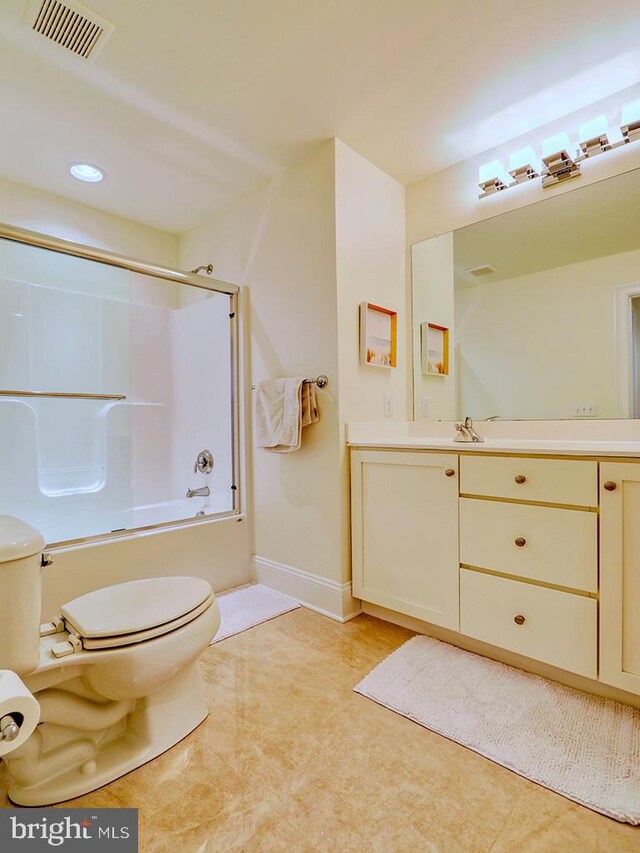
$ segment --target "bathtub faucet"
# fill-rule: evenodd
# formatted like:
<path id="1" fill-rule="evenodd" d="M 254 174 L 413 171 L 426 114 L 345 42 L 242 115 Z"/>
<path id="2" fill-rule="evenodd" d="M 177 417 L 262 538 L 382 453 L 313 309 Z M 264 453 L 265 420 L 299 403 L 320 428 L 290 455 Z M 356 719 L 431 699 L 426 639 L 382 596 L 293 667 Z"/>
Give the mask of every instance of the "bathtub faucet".
<path id="1" fill-rule="evenodd" d="M 207 485 L 203 487 L 194 489 L 188 489 L 186 495 L 187 498 L 200 497 L 208 497 L 210 494 L 210 489 Z"/>

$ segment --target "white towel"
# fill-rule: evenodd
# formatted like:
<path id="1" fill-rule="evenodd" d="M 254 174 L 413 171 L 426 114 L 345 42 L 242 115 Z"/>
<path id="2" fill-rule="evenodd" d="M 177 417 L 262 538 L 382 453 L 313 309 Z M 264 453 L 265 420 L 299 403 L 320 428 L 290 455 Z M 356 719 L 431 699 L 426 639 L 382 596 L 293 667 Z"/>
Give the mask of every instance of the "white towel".
<path id="1" fill-rule="evenodd" d="M 254 442 L 257 447 L 280 453 L 293 452 L 301 447 L 302 427 L 317 422 L 319 418 L 314 386 L 305 385 L 303 377 L 290 379 L 280 379 L 264 381 L 258 384 L 254 404 Z"/>

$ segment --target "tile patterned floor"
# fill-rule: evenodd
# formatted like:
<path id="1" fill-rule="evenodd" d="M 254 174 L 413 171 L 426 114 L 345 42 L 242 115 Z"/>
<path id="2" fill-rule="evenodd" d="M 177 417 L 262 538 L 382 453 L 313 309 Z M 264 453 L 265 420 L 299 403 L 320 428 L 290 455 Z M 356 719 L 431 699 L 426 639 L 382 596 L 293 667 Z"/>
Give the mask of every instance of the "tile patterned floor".
<path id="1" fill-rule="evenodd" d="M 352 692 L 355 683 L 385 656 L 411 636 L 411 632 L 364 615 L 343 625 L 301 608 L 209 648 L 202 660 L 211 715 L 195 732 L 163 756 L 102 789 L 73 802 L 80 807 L 137 806 L 140 811 L 141 853 L 226 853 L 230 851 L 374 851 L 382 853 L 562 853 L 620 853 L 640 850 L 640 829 L 622 825 L 572 803 Z M 0 769 L 0 805 L 6 805 L 6 777 Z"/>

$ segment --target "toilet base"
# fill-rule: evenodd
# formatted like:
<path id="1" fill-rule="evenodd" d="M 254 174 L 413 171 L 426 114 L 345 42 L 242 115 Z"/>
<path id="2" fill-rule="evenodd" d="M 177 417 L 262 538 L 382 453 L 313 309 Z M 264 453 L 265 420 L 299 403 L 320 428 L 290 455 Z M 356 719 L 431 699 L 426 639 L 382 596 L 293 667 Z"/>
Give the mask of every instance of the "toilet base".
<path id="1" fill-rule="evenodd" d="M 203 695 L 201 676 L 197 661 L 188 667 L 157 692 L 136 701 L 132 711 L 123 722 L 122 731 L 103 746 L 94 738 L 79 739 L 73 743 L 73 757 L 62 772 L 27 785 L 13 779 L 8 792 L 9 799 L 19 806 L 46 806 L 76 798 L 102 787 L 162 754 L 184 738 L 206 719 L 208 711 Z"/>

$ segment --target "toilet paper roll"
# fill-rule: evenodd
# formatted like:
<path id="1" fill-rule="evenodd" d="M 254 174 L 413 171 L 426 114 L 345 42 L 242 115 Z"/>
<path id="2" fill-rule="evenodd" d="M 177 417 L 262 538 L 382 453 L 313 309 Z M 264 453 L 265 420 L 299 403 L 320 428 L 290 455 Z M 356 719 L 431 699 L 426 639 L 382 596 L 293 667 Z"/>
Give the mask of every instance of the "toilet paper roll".
<path id="1" fill-rule="evenodd" d="M 40 706 L 37 700 L 29 690 L 19 676 L 11 670 L 0 670 L 0 720 L 7 715 L 11 715 L 20 728 L 18 736 L 12 740 L 0 740 L 0 757 L 13 751 L 23 744 L 34 731 L 40 719 Z"/>

